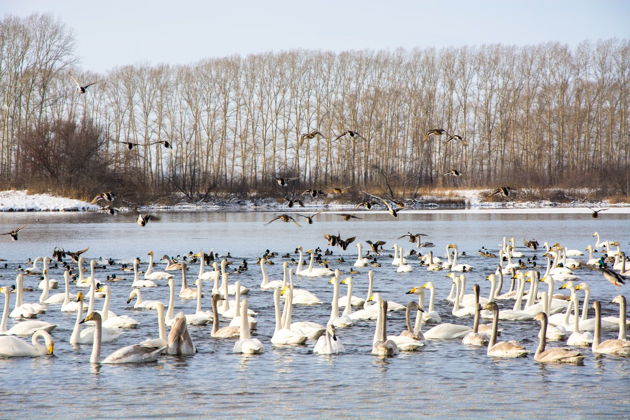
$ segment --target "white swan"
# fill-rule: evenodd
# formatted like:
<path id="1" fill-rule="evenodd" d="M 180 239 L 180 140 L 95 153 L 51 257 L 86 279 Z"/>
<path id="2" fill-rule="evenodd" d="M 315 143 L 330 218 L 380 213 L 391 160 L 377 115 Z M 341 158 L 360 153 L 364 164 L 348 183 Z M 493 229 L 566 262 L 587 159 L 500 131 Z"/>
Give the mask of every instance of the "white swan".
<path id="1" fill-rule="evenodd" d="M 23 286 L 23 274 L 19 273 L 16 278 L 16 302 L 14 307 L 9 316 L 12 318 L 34 318 L 40 313 L 45 312 L 45 308 L 42 304 L 28 303 L 24 303 L 23 298 L 24 291 Z"/>
<path id="2" fill-rule="evenodd" d="M 152 250 L 148 252 L 149 258 L 149 264 L 147 269 L 144 275 L 144 279 L 147 280 L 157 281 L 166 280 L 173 277 L 173 275 L 167 272 L 163 271 L 153 271 L 154 263 L 154 254 Z"/>
<path id="3" fill-rule="evenodd" d="M 70 344 L 74 345 L 81 344 L 89 344 L 94 343 L 96 327 L 94 326 L 89 326 L 84 329 L 81 328 L 81 324 L 87 321 L 91 321 L 96 319 L 89 319 L 83 320 L 83 296 L 80 291 L 77 297 L 79 304 L 75 324 L 69 340 Z M 114 330 L 107 328 L 102 328 L 102 320 L 100 314 L 94 312 L 90 312 L 97 314 L 101 325 L 100 335 L 99 338 L 100 342 L 111 342 L 117 340 L 122 333 L 119 329 Z"/>
<path id="4" fill-rule="evenodd" d="M 424 337 L 421 332 L 418 334 L 414 333 L 411 327 L 410 317 L 411 311 L 419 311 L 418 303 L 412 301 L 407 304 L 405 315 L 405 329 L 397 336 L 387 336 L 387 339 L 394 342 L 400 351 L 415 351 L 424 346 Z"/>
<path id="5" fill-rule="evenodd" d="M 518 273 L 517 278 L 518 282 L 518 289 L 516 299 L 512 310 L 503 310 L 499 312 L 499 319 L 504 320 L 522 321 L 529 320 L 533 320 L 534 315 L 528 313 L 521 310 L 522 300 L 524 291 L 525 283 L 525 279 L 523 273 Z M 487 310 L 481 312 L 481 317 L 488 319 L 494 317 L 494 312 Z"/>
<path id="6" fill-rule="evenodd" d="M 244 315 L 240 313 L 240 303 L 241 295 L 239 291 L 241 289 L 240 284 L 240 280 L 235 282 L 236 289 L 236 293 L 234 303 L 235 313 L 231 320 L 229 325 L 232 326 L 239 327 L 241 322 L 240 318 Z M 257 320 L 252 316 L 248 315 L 247 317 L 249 324 L 250 330 L 256 329 L 257 325 Z"/>
<path id="7" fill-rule="evenodd" d="M 441 317 L 434 307 L 435 303 L 435 288 L 433 282 L 426 282 L 423 286 L 419 287 L 415 287 L 409 290 L 406 294 L 413 294 L 418 295 L 418 304 L 421 309 L 423 309 L 419 314 L 425 322 L 433 322 L 437 323 L 441 322 Z M 428 310 L 424 310 L 424 293 L 424 289 L 429 289 L 430 293 L 429 300 L 429 306 Z"/>
<path id="8" fill-rule="evenodd" d="M 48 263 L 51 259 L 49 257 L 45 257 L 43 261 L 43 265 L 42 274 L 44 278 L 39 282 L 38 287 L 39 290 L 44 290 L 46 287 L 46 282 L 48 285 L 48 289 L 58 289 L 58 280 L 48 278 Z"/>
<path id="9" fill-rule="evenodd" d="M 313 349 L 313 353 L 316 354 L 326 355 L 343 353 L 345 349 L 343 345 L 340 341 L 336 334 L 335 329 L 333 325 L 328 325 L 324 334 L 319 337 Z"/>
<path id="10" fill-rule="evenodd" d="M 145 288 L 143 287 L 150 288 L 157 287 L 157 284 L 153 281 L 146 278 L 142 280 L 139 278 L 138 267 L 139 262 L 136 257 L 133 262 L 133 268 L 134 276 L 133 281 L 131 287 L 134 288 Z"/>
<path id="11" fill-rule="evenodd" d="M 157 300 L 143 300 L 140 289 L 134 288 L 130 293 L 127 302 L 128 305 L 134 298 L 136 301 L 134 304 L 134 309 L 147 309 L 152 310 L 157 309 L 158 305 L 163 304 Z"/>
<path id="12" fill-rule="evenodd" d="M 341 281 L 341 283 L 347 285 L 347 291 L 346 296 L 341 297 L 338 299 L 338 303 L 339 307 L 343 307 L 345 308 L 349 301 L 351 306 L 361 306 L 365 304 L 365 299 L 359 297 L 352 294 L 352 277 L 347 277 Z M 336 274 L 337 276 L 337 271 Z"/>
<path id="13" fill-rule="evenodd" d="M 14 336 L 0 336 L 0 357 L 37 357 L 47 355 L 52 355 L 54 350 L 54 341 L 48 332 L 44 330 L 38 330 L 33 333 L 32 337 L 31 344 L 21 339 Z M 43 337 L 45 341 L 45 345 L 40 344 L 38 341 L 38 337 Z"/>
<path id="14" fill-rule="evenodd" d="M 68 269 L 64 273 L 64 279 L 65 287 L 64 296 L 64 300 L 60 309 L 62 313 L 63 312 L 76 312 L 78 307 L 79 307 L 78 294 L 76 296 L 69 293 L 70 284 L 70 275 Z"/>
<path id="15" fill-rule="evenodd" d="M 594 338 L 593 334 L 589 331 L 581 331 L 579 323 L 580 323 L 579 308 L 579 301 L 576 294 L 573 288 L 571 298 L 572 296 L 572 305 L 570 305 L 574 308 L 573 327 L 573 331 L 567 340 L 567 344 L 573 346 L 583 347 L 587 347 L 591 345 Z M 567 311 L 571 310 L 569 308 Z"/>
<path id="16" fill-rule="evenodd" d="M 237 291 L 236 284 L 228 284 L 228 288 L 227 291 L 228 295 L 236 295 Z M 227 259 L 224 258 L 221 262 L 221 275 L 227 274 L 227 267 L 228 263 Z M 249 293 L 250 289 L 242 285 L 240 285 L 238 290 L 241 295 L 245 295 Z"/>
<path id="17" fill-rule="evenodd" d="M 2 318 L 0 322 L 0 335 L 32 336 L 33 333 L 38 330 L 44 330 L 48 332 L 52 331 L 58 325 L 47 322 L 38 320 L 30 320 L 19 322 L 7 331 L 7 325 L 9 316 L 10 302 L 10 289 L 7 287 L 2 287 L 1 290 L 5 298 L 3 309 Z"/>
<path id="18" fill-rule="evenodd" d="M 102 337 L 102 320 L 99 313 L 91 312 L 82 322 L 91 321 L 95 321 L 95 331 L 92 351 L 89 363 L 96 364 L 102 363 L 107 364 L 140 363 L 155 362 L 164 349 L 163 348 L 155 349 L 151 347 L 147 347 L 140 345 L 133 345 L 124 347 L 112 353 L 100 362 L 100 356 Z"/>
<path id="19" fill-rule="evenodd" d="M 121 328 L 126 329 L 135 328 L 138 326 L 139 322 L 131 317 L 126 315 L 119 316 L 109 310 L 110 303 L 111 297 L 111 289 L 107 284 L 104 288 L 105 294 L 105 298 L 102 309 L 100 312 L 101 314 L 103 327 L 112 329 Z"/>
<path id="20" fill-rule="evenodd" d="M 266 258 L 260 258 L 260 266 L 262 275 L 262 279 L 260 287 L 262 290 L 272 291 L 276 288 L 280 288 L 285 286 L 286 280 L 286 267 L 288 266 L 288 262 L 283 262 L 284 280 L 279 280 L 269 281 L 268 275 L 265 269 L 266 262 Z"/>
<path id="21" fill-rule="evenodd" d="M 290 290 L 284 305 L 283 317 L 280 313 L 280 290 L 276 289 L 274 292 L 275 329 L 272 337 L 270 341 L 274 346 L 297 345 L 304 344 L 308 337 L 291 330 L 289 325 L 285 325 L 285 316 L 288 312 L 288 308 L 292 305 L 291 299 L 292 299 Z"/>
<path id="22" fill-rule="evenodd" d="M 396 272 L 400 273 L 411 272 L 413 267 L 409 264 L 408 264 L 404 256 L 404 250 L 402 247 L 398 247 L 400 258 L 399 256 L 400 261 L 396 270 Z"/>
<path id="23" fill-rule="evenodd" d="M 44 296 L 43 303 L 47 305 L 61 305 L 66 302 L 66 294 L 70 300 L 74 295 L 70 295 L 68 290 L 69 284 L 69 276 L 67 283 L 65 277 L 65 272 L 64 275 L 64 282 L 67 286 L 64 292 L 56 293 L 52 295 L 48 296 L 48 292 L 44 284 Z M 47 274 L 47 270 L 44 270 L 44 276 L 46 280 Z M 41 297 L 40 300 L 41 303 Z"/>
<path id="24" fill-rule="evenodd" d="M 537 362 L 541 363 L 572 364 L 581 365 L 585 356 L 578 351 L 565 348 L 557 348 L 545 349 L 546 345 L 547 321 L 547 313 L 541 312 L 535 316 L 535 320 L 539 321 L 541 325 L 538 337 L 539 339 L 539 343 L 534 358 Z"/>
<path id="25" fill-rule="evenodd" d="M 91 273 L 89 277 L 84 277 L 83 272 L 84 272 L 83 265 L 84 260 L 83 257 L 79 257 L 78 262 L 77 260 L 79 277 L 76 282 L 76 287 L 85 288 L 90 287 L 94 278 L 95 280 L 95 269 L 96 261 L 91 259 L 90 264 L 90 271 Z"/>
<path id="26" fill-rule="evenodd" d="M 374 337 L 373 339 L 372 354 L 384 357 L 390 357 L 399 353 L 399 349 L 395 343 L 387 338 L 386 326 L 387 322 L 387 301 L 381 300 L 378 302 L 379 310 Z"/>
<path id="27" fill-rule="evenodd" d="M 487 350 L 487 355 L 493 357 L 510 358 L 523 357 L 527 355 L 528 351 L 516 341 L 500 342 L 497 343 L 498 326 L 499 316 L 499 308 L 495 302 L 490 302 L 484 305 L 484 309 L 493 311 L 493 316 L 492 333 L 489 340 Z"/>
<path id="28" fill-rule="evenodd" d="M 197 293 L 196 288 L 192 288 L 187 286 L 187 266 L 186 262 L 181 264 L 182 278 L 182 284 L 179 293 L 179 297 L 183 299 L 188 300 L 196 299 Z"/>
<path id="29" fill-rule="evenodd" d="M 217 270 L 211 271 L 205 271 L 205 259 L 206 253 L 202 251 L 194 255 L 199 258 L 200 262 L 200 266 L 199 271 L 197 278 L 207 281 L 212 281 L 216 278 L 218 278 L 219 274 Z M 210 252 L 213 253 L 213 251 Z"/>
<path id="30" fill-rule="evenodd" d="M 394 255 L 391 264 L 395 266 L 396 266 L 400 265 L 401 261 L 401 258 L 399 252 L 399 247 L 397 244 L 393 244 L 394 251 Z"/>
<path id="31" fill-rule="evenodd" d="M 165 308 L 163 303 L 158 302 L 156 306 L 156 310 L 158 325 L 158 339 L 147 339 L 140 343 L 145 347 L 152 347 L 156 349 L 166 347 L 168 343 L 166 335 L 165 312 Z"/>
<path id="32" fill-rule="evenodd" d="M 368 289 L 366 298 L 363 304 L 363 308 L 359 310 L 352 312 L 349 316 L 353 321 L 360 320 L 376 320 L 378 313 L 378 307 L 374 303 L 372 293 L 373 292 L 374 274 L 371 269 L 368 273 Z M 339 303 L 341 299 L 338 299 L 338 303 Z"/>
<path id="33" fill-rule="evenodd" d="M 190 325 L 204 325 L 208 324 L 212 321 L 213 317 L 211 312 L 205 311 L 202 310 L 202 280 L 198 278 L 195 282 L 197 292 L 196 299 L 196 308 L 195 313 L 191 314 L 186 314 L 186 323 Z"/>
<path id="34" fill-rule="evenodd" d="M 596 266 L 599 264 L 599 260 L 598 258 L 594 258 L 593 255 L 594 248 L 590 245 L 589 244 L 586 248 L 586 249 L 588 252 L 588 258 L 586 262 L 586 265 L 592 266 Z"/>
<path id="35" fill-rule="evenodd" d="M 365 267 L 369 264 L 370 260 L 362 255 L 362 246 L 361 242 L 356 244 L 358 252 L 357 254 L 357 258 L 354 264 L 354 267 Z"/>
<path id="36" fill-rule="evenodd" d="M 350 316 L 344 315 L 339 316 L 339 307 L 338 303 L 339 295 L 339 288 L 340 280 L 338 276 L 334 276 L 330 281 L 333 285 L 333 294 L 330 317 L 328 323 L 333 325 L 337 328 L 343 328 L 347 327 L 352 326 L 353 322 Z"/>
<path id="37" fill-rule="evenodd" d="M 293 304 L 298 305 L 303 305 L 308 306 L 313 305 L 317 305 L 322 303 L 318 297 L 308 290 L 304 289 L 297 289 L 291 286 Z M 289 274 L 290 284 L 293 285 L 293 270 L 289 270 Z M 286 286 L 280 290 L 282 295 L 285 296 Z"/>
<path id="38" fill-rule="evenodd" d="M 450 269 L 450 271 L 462 272 L 468 272 L 473 270 L 473 266 L 472 266 L 468 264 L 457 264 L 458 254 L 458 248 L 456 244 L 451 244 L 451 248 L 455 249 L 454 250 L 453 260 Z"/>
<path id="39" fill-rule="evenodd" d="M 588 318 L 588 306 L 590 295 L 590 288 L 588 284 L 584 282 L 582 282 L 575 287 L 575 290 L 583 290 L 585 294 L 584 297 L 584 301 L 581 315 L 580 324 L 581 329 L 588 331 L 594 331 L 597 323 L 597 318 Z M 616 318 L 610 319 L 603 319 L 600 314 L 600 327 L 602 331 L 616 331 L 618 328 L 618 323 Z"/>
<path id="40" fill-rule="evenodd" d="M 488 343 L 489 339 L 489 334 L 479 332 L 479 327 L 480 311 L 481 307 L 477 300 L 475 307 L 474 318 L 473 323 L 473 327 L 472 331 L 466 334 L 462 339 L 462 343 L 466 345 L 479 346 L 484 346 Z M 479 285 L 474 283 L 473 288 L 476 297 L 479 297 Z"/>
<path id="41" fill-rule="evenodd" d="M 264 352 L 264 347 L 258 339 L 251 337 L 249 326 L 246 318 L 242 316 L 239 336 L 239 340 L 235 344 L 233 348 L 233 353 L 254 354 L 260 354 Z M 241 313 L 248 313 L 248 302 L 246 298 L 241 303 Z"/>
<path id="42" fill-rule="evenodd" d="M 333 275 L 334 271 L 327 267 L 313 267 L 314 262 L 315 258 L 315 252 L 310 252 L 311 257 L 310 258 L 309 267 L 305 270 L 300 270 L 303 262 L 303 256 L 301 246 L 299 249 L 299 257 L 298 268 L 296 271 L 296 275 L 304 277 L 321 277 Z"/>

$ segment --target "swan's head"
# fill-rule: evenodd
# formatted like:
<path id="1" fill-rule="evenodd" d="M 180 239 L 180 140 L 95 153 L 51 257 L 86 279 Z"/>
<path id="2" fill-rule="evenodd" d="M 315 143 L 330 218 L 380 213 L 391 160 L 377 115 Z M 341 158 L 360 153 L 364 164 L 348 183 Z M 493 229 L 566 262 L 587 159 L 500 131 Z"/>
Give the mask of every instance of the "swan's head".
<path id="1" fill-rule="evenodd" d="M 547 316 L 546 313 L 542 312 L 539 312 L 539 313 L 535 315 L 534 320 L 536 320 L 542 323 L 545 322 L 546 324 L 547 320 Z"/>
<path id="2" fill-rule="evenodd" d="M 561 285 L 563 286 L 560 286 L 559 290 L 566 289 L 573 290 L 577 290 L 577 289 L 572 281 L 568 281 L 565 283 Z"/>
<path id="3" fill-rule="evenodd" d="M 369 301 L 375 301 L 377 302 L 381 300 L 381 297 L 379 292 L 375 292 L 368 300 Z"/>
<path id="4" fill-rule="evenodd" d="M 345 278 L 341 281 L 342 284 L 347 285 L 351 284 L 352 282 L 352 278 L 349 276 Z"/>
<path id="5" fill-rule="evenodd" d="M 590 291 L 590 288 L 588 284 L 584 282 L 580 283 L 575 287 L 575 290 L 581 290 Z"/>
<path id="6" fill-rule="evenodd" d="M 153 251 L 151 250 L 149 251 L 148 251 L 147 255 L 152 256 L 154 255 Z"/>
<path id="7" fill-rule="evenodd" d="M 127 304 L 129 304 L 133 299 L 137 297 L 138 293 L 138 289 L 136 289 L 134 288 L 131 292 L 128 299 L 127 300 Z"/>
<path id="8" fill-rule="evenodd" d="M 89 321 L 93 321 L 98 322 L 102 320 L 101 315 L 97 312 L 92 312 L 86 316 L 80 323 L 84 323 Z"/>
<path id="9" fill-rule="evenodd" d="M 496 303 L 494 302 L 489 302 L 482 306 L 484 310 L 489 310 L 493 311 L 498 310 L 498 307 Z"/>
<path id="10" fill-rule="evenodd" d="M 333 324 L 329 323 L 326 327 L 326 331 L 328 335 L 330 335 L 332 339 L 336 341 L 337 339 L 335 332 L 335 328 Z"/>
<path id="11" fill-rule="evenodd" d="M 411 311 L 416 310 L 420 310 L 422 311 L 419 307 L 417 302 L 415 301 L 411 301 L 407 304 L 407 308 Z"/>
<path id="12" fill-rule="evenodd" d="M 76 296 L 76 301 L 78 302 L 82 302 L 84 298 L 84 295 L 82 291 L 79 291 Z"/>
<path id="13" fill-rule="evenodd" d="M 617 295 L 619 296 L 615 296 L 612 300 L 611 303 L 617 303 L 617 304 L 625 306 L 626 302 L 626 300 L 624 296 L 622 295 Z"/>

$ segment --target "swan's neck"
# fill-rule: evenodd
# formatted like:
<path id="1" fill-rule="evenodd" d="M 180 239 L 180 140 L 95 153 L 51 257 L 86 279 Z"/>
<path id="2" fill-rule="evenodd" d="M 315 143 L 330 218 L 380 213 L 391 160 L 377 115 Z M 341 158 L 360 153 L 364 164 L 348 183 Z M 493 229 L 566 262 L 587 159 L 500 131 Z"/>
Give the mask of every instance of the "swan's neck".
<path id="1" fill-rule="evenodd" d="M 88 314 L 92 313 L 94 310 L 96 287 L 96 282 L 93 276 L 91 278 L 90 296 L 90 300 L 88 306 Z"/>
<path id="2" fill-rule="evenodd" d="M 136 304 L 138 305 L 142 304 L 143 300 L 141 293 L 140 288 L 136 288 L 135 290 L 137 302 Z"/>
<path id="3" fill-rule="evenodd" d="M 235 312 L 234 316 L 237 317 L 242 315 L 240 305 L 241 301 L 240 296 L 240 281 L 236 281 L 235 284 L 236 291 L 235 294 Z"/>
<path id="4" fill-rule="evenodd" d="M 64 272 L 64 289 L 65 287 L 64 294 L 64 298 L 63 305 L 67 305 L 70 301 L 70 297 L 69 288 L 70 288 L 69 283 L 69 276 L 67 272 Z"/>
<path id="5" fill-rule="evenodd" d="M 626 340 L 626 302 L 625 298 L 622 297 L 621 303 L 620 304 L 619 327 L 619 334 L 618 339 L 621 340 Z"/>
<path id="6" fill-rule="evenodd" d="M 267 286 L 268 282 L 268 276 L 264 267 L 264 260 L 261 259 L 260 266 L 262 274 L 262 278 L 261 287 L 263 287 Z"/>
<path id="7" fill-rule="evenodd" d="M 435 290 L 435 288 L 434 287 L 430 287 L 429 308 L 429 312 L 434 312 L 435 308 L 434 310 Z"/>
<path id="8" fill-rule="evenodd" d="M 491 275 L 489 278 L 491 284 L 490 291 L 488 298 L 488 302 L 490 302 L 494 301 L 496 294 L 496 280 L 494 275 Z"/>
<path id="9" fill-rule="evenodd" d="M 495 345 L 497 337 L 498 331 L 498 325 L 499 315 L 498 308 L 494 308 L 493 311 L 493 316 L 492 331 L 490 339 L 488 345 L 488 350 L 489 350 Z"/>
<path id="10" fill-rule="evenodd" d="M 94 335 L 93 346 L 91 355 L 90 362 L 94 364 L 98 364 L 100 359 L 101 342 L 102 334 L 102 321 L 97 318 L 96 323 Z"/>
<path id="11" fill-rule="evenodd" d="M 16 293 L 16 301 L 15 308 L 22 306 L 23 302 L 23 278 L 21 274 L 17 276 L 16 283 L 17 290 Z"/>
<path id="12" fill-rule="evenodd" d="M 8 291 L 4 293 L 5 299 L 3 309 L 2 319 L 0 323 L 0 334 L 5 332 L 7 329 L 7 325 L 9 316 L 10 300 L 10 292 L 7 290 Z"/>
<path id="13" fill-rule="evenodd" d="M 339 316 L 338 304 L 339 292 L 339 280 L 340 279 L 336 278 L 333 280 L 333 284 L 334 283 L 332 304 L 331 315 L 330 317 L 331 321 L 337 319 Z"/>
<path id="14" fill-rule="evenodd" d="M 249 339 L 251 338 L 250 328 L 248 318 L 247 316 L 241 316 L 240 333 L 240 340 Z M 242 304 L 242 306 L 241 310 L 243 314 L 247 314 L 248 312 L 247 300 L 245 299 Z"/>
<path id="15" fill-rule="evenodd" d="M 601 318 L 600 309 L 597 305 L 595 308 L 595 320 L 594 335 L 593 339 L 592 346 L 593 351 L 596 351 L 598 346 L 599 346 L 601 339 Z"/>
<path id="16" fill-rule="evenodd" d="M 109 288 L 106 288 L 106 293 L 104 302 L 102 310 L 102 319 L 103 321 L 107 321 L 108 317 L 110 303 L 111 295 Z"/>
<path id="17" fill-rule="evenodd" d="M 524 292 L 524 288 L 525 284 L 524 278 L 521 277 L 517 280 L 519 281 L 518 290 L 513 310 L 518 311 L 522 310 L 521 309 L 522 300 Z"/>
<path id="18" fill-rule="evenodd" d="M 459 249 L 455 248 L 453 254 L 453 259 L 451 268 L 457 266 L 458 254 L 458 250 Z"/>
<path id="19" fill-rule="evenodd" d="M 383 312 L 381 308 L 381 303 L 380 298 L 377 303 L 379 306 L 379 312 L 378 312 L 376 325 L 375 332 L 373 339 L 373 344 L 375 344 L 384 340 L 382 332 L 383 316 Z"/>
<path id="20" fill-rule="evenodd" d="M 218 270 L 215 269 L 214 283 L 213 284 L 212 294 L 220 294 L 219 289 L 219 274 Z"/>
<path id="21" fill-rule="evenodd" d="M 164 309 L 163 305 L 159 304 L 157 308 L 157 315 L 158 325 L 159 339 L 162 340 L 166 341 L 166 329 L 165 318 Z"/>
<path id="22" fill-rule="evenodd" d="M 452 300 L 456 298 L 455 291 L 456 293 L 456 285 L 454 281 L 453 281 L 451 285 L 451 287 L 448 297 L 447 295 L 447 300 Z"/>
<path id="23" fill-rule="evenodd" d="M 374 276 L 373 271 L 370 270 L 368 273 L 368 287 L 367 296 L 364 303 L 364 309 L 368 307 L 368 302 L 371 297 L 372 297 L 373 289 Z"/>
<path id="24" fill-rule="evenodd" d="M 149 254 L 149 260 L 148 267 L 145 273 L 145 277 L 151 274 L 152 274 L 153 270 L 154 262 L 154 258 L 152 254 Z M 134 273 L 134 278 L 135 276 L 135 271 Z"/>
<path id="25" fill-rule="evenodd" d="M 197 290 L 196 303 L 196 313 L 197 313 L 201 312 L 202 308 L 202 296 L 201 285 L 201 281 L 197 281 L 197 285 L 196 292 Z"/>
<path id="26" fill-rule="evenodd" d="M 187 282 L 186 269 L 184 266 L 182 269 L 182 282 L 181 289 L 179 290 L 183 291 L 187 289 Z"/>
<path id="27" fill-rule="evenodd" d="M 274 333 L 279 331 L 282 327 L 281 313 L 280 308 L 280 292 L 277 288 L 274 292 L 274 301 L 275 323 L 275 328 Z"/>
<path id="28" fill-rule="evenodd" d="M 565 317 L 565 323 L 567 322 L 569 317 L 568 315 L 571 311 L 571 306 L 574 311 L 573 330 L 575 333 L 581 333 L 579 323 L 580 323 L 579 308 L 579 301 L 576 293 L 572 291 L 572 301 L 571 305 L 567 309 L 567 314 Z"/>
<path id="29" fill-rule="evenodd" d="M 498 283 L 496 287 L 495 288 L 494 299 L 501 294 L 504 279 L 503 277 L 503 273 L 501 268 L 500 265 L 497 271 L 498 271 Z M 496 282 L 496 278 L 495 276 L 495 280 Z"/>
<path id="30" fill-rule="evenodd" d="M 139 280 L 138 265 L 136 261 L 134 261 L 133 270 L 134 268 L 134 276 L 133 283 L 136 284 L 137 284 Z M 147 274 L 148 273 L 145 273 L 145 277 Z"/>
<path id="31" fill-rule="evenodd" d="M 314 260 L 314 252 L 311 253 L 310 263 L 309 261 L 308 271 L 311 272 L 313 268 Z"/>
<path id="32" fill-rule="evenodd" d="M 291 284 L 286 300 L 285 301 L 285 311 L 282 322 L 283 328 L 288 329 L 290 329 L 291 324 L 292 320 L 292 310 L 293 292 L 293 288 Z"/>
<path id="33" fill-rule="evenodd" d="M 49 281 L 47 272 L 45 271 L 43 275 L 44 279 L 44 289 L 43 289 L 38 302 L 43 303 L 48 298 L 49 294 Z M 46 263 L 44 266 L 46 267 Z"/>
<path id="34" fill-rule="evenodd" d="M 541 321 L 541 325 L 539 333 L 539 341 L 538 346 L 536 351 L 536 355 L 538 355 L 543 352 L 545 351 L 546 343 L 546 338 L 547 322 L 548 322 L 546 317 L 543 317 Z"/>
<path id="35" fill-rule="evenodd" d="M 415 319 L 413 332 L 419 331 L 421 327 L 421 323 L 423 319 L 423 313 L 419 310 L 418 310 L 416 315 L 416 319 Z M 424 303 L 424 289 L 421 289 L 419 294 L 418 297 L 418 308 L 424 309 L 423 305 Z"/>
<path id="36" fill-rule="evenodd" d="M 166 316 L 167 319 L 173 319 L 174 315 L 174 287 L 172 279 L 170 280 L 169 281 L 169 303 L 168 310 Z"/>
<path id="37" fill-rule="evenodd" d="M 460 306 L 462 297 L 461 284 L 461 279 L 459 279 L 457 275 L 454 280 L 454 281 L 456 285 L 456 296 L 452 311 L 452 315 L 453 314 L 460 309 Z"/>
<path id="38" fill-rule="evenodd" d="M 407 331 L 413 333 L 413 331 L 411 327 L 411 322 L 410 317 L 411 307 L 408 305 L 405 310 L 405 326 Z"/>
<path id="39" fill-rule="evenodd" d="M 204 274 L 205 270 L 205 259 L 203 255 L 203 253 L 200 258 L 200 265 L 198 277 L 200 277 Z"/>
<path id="40" fill-rule="evenodd" d="M 589 245 L 587 249 L 589 254 L 589 260 L 592 260 L 593 258 L 593 248 Z"/>
<path id="41" fill-rule="evenodd" d="M 479 323 L 479 318 L 480 314 L 479 307 L 479 303 L 478 294 L 476 297 L 475 308 L 473 326 L 473 331 L 475 334 L 478 333 Z"/>
<path id="42" fill-rule="evenodd" d="M 225 311 L 229 310 L 228 291 L 228 274 L 226 273 L 222 273 L 222 285 L 221 283 L 222 288 L 222 292 L 223 296 L 225 299 L 223 302 L 223 310 Z"/>
<path id="43" fill-rule="evenodd" d="M 296 273 L 301 273 L 304 261 L 303 260 L 303 253 L 301 249 L 299 251 L 299 257 Z"/>
<path id="44" fill-rule="evenodd" d="M 344 309 L 343 314 L 349 316 L 352 312 L 351 300 L 352 288 L 353 288 L 351 279 L 350 281 L 349 279 L 347 286 L 346 305 Z"/>
<path id="45" fill-rule="evenodd" d="M 219 329 L 219 316 L 217 304 L 217 299 L 213 297 L 211 300 L 211 304 L 213 316 L 213 319 L 212 334 L 216 334 L 216 333 Z"/>
<path id="46" fill-rule="evenodd" d="M 584 300 L 582 309 L 581 318 L 582 322 L 587 320 L 589 307 L 588 307 L 590 296 L 590 291 L 589 289 L 585 289 Z"/>
<path id="47" fill-rule="evenodd" d="M 80 323 L 82 319 L 83 313 L 83 302 L 81 299 L 78 304 L 77 313 L 75 323 L 70 339 L 70 343 L 72 344 L 76 344 L 78 343 L 78 339 L 80 335 L 81 326 Z"/>
<path id="48" fill-rule="evenodd" d="M 541 299 L 543 303 L 543 312 L 548 315 L 549 315 L 550 311 L 550 304 L 548 299 L 547 298 L 547 292 L 542 292 L 542 299 Z"/>
<path id="49" fill-rule="evenodd" d="M 534 304 L 537 292 L 537 286 L 535 278 L 534 279 L 532 275 L 530 278 L 531 284 L 528 292 L 528 296 L 527 301 L 525 306 L 528 307 Z"/>

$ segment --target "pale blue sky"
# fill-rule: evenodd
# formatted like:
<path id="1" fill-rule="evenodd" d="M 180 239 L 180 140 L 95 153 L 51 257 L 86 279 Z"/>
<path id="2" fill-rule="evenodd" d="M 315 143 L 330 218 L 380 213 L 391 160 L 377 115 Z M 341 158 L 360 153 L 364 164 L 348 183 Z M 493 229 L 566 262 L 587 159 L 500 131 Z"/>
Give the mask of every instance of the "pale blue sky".
<path id="1" fill-rule="evenodd" d="M 35 12 L 48 12 L 60 18 L 74 33 L 77 43 L 77 52 L 84 70 L 104 72 L 116 66 L 141 63 L 187 64 L 206 58 L 295 49 L 333 50 L 382 49 L 476 45 L 495 43 L 522 45 L 553 41 L 574 45 L 585 39 L 630 38 L 630 1 L 622 0 L 585 1 L 581 0 L 437 0 L 427 1 L 393 0 L 385 1 L 299 0 L 242 0 L 220 1 L 166 0 L 0 0 L 0 15 L 10 14 L 25 16 Z"/>

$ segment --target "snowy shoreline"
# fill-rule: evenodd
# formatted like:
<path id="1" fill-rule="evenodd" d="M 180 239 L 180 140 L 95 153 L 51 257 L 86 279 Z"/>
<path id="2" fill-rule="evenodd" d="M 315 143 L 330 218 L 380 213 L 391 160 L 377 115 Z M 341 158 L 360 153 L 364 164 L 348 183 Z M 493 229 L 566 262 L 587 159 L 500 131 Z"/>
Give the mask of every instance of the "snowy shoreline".
<path id="1" fill-rule="evenodd" d="M 482 190 L 455 190 L 448 197 L 424 196 L 421 200 L 406 203 L 405 213 L 506 213 L 582 213 L 591 211 L 587 207 L 608 208 L 606 214 L 616 213 L 626 214 L 630 213 L 630 203 L 611 204 L 606 202 L 592 202 L 576 201 L 568 203 L 559 203 L 546 200 L 536 201 L 517 201 L 489 202 L 481 201 Z M 189 203 L 183 202 L 171 205 L 149 205 L 140 207 L 144 211 L 171 212 L 263 211 L 303 212 L 314 211 L 327 211 L 364 212 L 365 210 L 356 210 L 354 203 L 345 203 L 325 202 L 321 200 L 308 202 L 302 207 L 289 208 L 284 204 L 270 198 L 259 198 L 247 199 L 232 198 L 228 199 L 218 199 L 208 202 Z M 100 206 L 79 200 L 45 194 L 29 194 L 24 190 L 0 191 L 0 212 L 96 212 L 101 210 Z M 387 213 L 383 210 L 374 209 L 374 213 Z M 458 199 L 462 204 L 453 203 Z"/>

